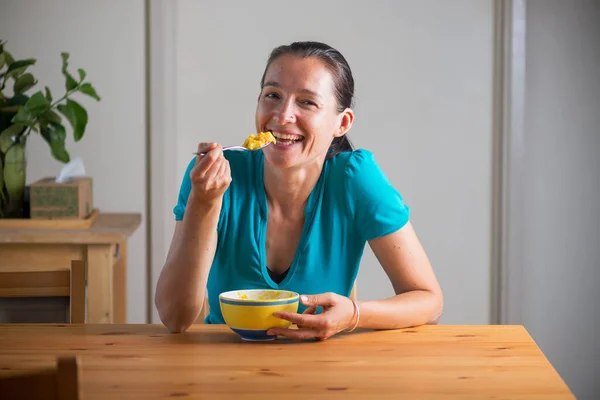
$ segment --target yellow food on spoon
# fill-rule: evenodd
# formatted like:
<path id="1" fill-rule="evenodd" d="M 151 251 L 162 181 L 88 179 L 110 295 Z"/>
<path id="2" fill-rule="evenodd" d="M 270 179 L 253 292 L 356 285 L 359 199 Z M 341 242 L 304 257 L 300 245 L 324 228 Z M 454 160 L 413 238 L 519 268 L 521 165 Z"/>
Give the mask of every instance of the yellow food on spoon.
<path id="1" fill-rule="evenodd" d="M 243 146 L 251 150 L 257 150 L 271 142 L 275 144 L 276 140 L 272 133 L 267 131 L 268 132 L 261 132 L 257 134 L 251 134 L 244 142 Z"/>

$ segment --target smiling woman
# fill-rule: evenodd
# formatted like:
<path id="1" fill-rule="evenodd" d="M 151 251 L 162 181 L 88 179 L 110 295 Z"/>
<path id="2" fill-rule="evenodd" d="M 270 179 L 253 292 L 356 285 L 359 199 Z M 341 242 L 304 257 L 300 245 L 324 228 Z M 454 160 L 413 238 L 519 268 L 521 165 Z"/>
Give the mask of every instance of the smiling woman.
<path id="1" fill-rule="evenodd" d="M 210 311 L 205 323 L 225 323 L 219 305 L 219 294 L 227 291 L 255 289 L 279 289 L 300 293 L 299 313 L 277 312 L 274 316 L 297 324 L 300 329 L 274 328 L 267 332 L 271 336 L 283 335 L 299 339 L 311 338 L 324 339 L 340 332 L 358 327 L 388 329 L 438 322 L 443 308 L 443 295 L 428 259 L 409 221 L 409 208 L 378 166 L 372 153 L 363 149 L 354 150 L 346 135 L 353 125 L 354 81 L 350 67 L 341 53 L 326 44 L 315 42 L 298 42 L 273 49 L 262 77 L 255 115 L 256 132 L 272 132 L 277 143 L 252 152 L 224 152 L 218 143 L 199 143 L 197 152 L 206 154 L 190 160 L 174 211 L 177 222 L 170 250 L 158 282 L 155 300 L 162 321 L 173 332 L 185 331 L 200 313 L 207 289 Z M 357 302 L 349 298 L 367 242 L 391 281 L 396 295 L 387 299 Z"/>

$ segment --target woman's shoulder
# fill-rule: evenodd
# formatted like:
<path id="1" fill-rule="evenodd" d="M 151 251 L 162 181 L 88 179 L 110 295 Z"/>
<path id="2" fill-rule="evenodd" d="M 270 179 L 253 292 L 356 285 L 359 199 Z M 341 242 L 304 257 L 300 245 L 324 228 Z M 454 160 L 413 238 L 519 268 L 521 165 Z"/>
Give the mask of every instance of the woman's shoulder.
<path id="1" fill-rule="evenodd" d="M 352 151 L 342 152 L 336 155 L 329 160 L 330 175 L 336 179 L 346 180 L 355 178 L 365 174 L 367 178 L 374 173 L 381 174 L 383 173 L 376 161 L 373 153 L 366 149 L 360 148 Z"/>
<path id="2" fill-rule="evenodd" d="M 341 153 L 332 158 L 332 178 L 337 175 L 337 180 L 341 185 L 331 185 L 334 189 L 334 197 L 340 198 L 344 207 L 360 229 L 360 235 L 367 240 L 393 232 L 403 226 L 409 219 L 409 209 L 404 203 L 402 197 L 393 185 L 377 162 L 373 153 L 365 149 L 358 149 L 351 152 Z"/>
<path id="3" fill-rule="evenodd" d="M 350 163 L 355 163 L 370 162 L 374 160 L 374 156 L 373 152 L 367 149 L 363 148 L 358 148 L 351 151 L 344 151 L 337 154 L 328 160 L 333 164 L 340 165 Z"/>
<path id="4" fill-rule="evenodd" d="M 339 195 L 345 197 L 354 202 L 365 199 L 365 202 L 376 201 L 383 197 L 390 196 L 395 197 L 400 195 L 394 187 L 383 169 L 376 160 L 374 153 L 366 149 L 361 148 L 348 152 L 343 152 L 338 154 L 330 159 L 328 186 Z"/>

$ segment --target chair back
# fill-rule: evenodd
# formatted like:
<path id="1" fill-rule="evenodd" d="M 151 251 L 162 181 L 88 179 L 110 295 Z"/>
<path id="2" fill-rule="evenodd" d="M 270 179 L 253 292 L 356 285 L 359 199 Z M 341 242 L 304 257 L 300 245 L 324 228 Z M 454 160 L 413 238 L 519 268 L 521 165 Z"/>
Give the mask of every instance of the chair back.
<path id="1" fill-rule="evenodd" d="M 0 374 L 0 399 L 7 400 L 77 400 L 81 399 L 80 386 L 80 373 L 79 360 L 74 356 L 67 357 L 59 357 L 54 367 L 50 368 L 40 369 L 17 373 L 9 375 Z"/>
<path id="2" fill-rule="evenodd" d="M 86 301 L 86 262 L 78 260 L 72 260 L 70 267 L 46 268 L 31 268 L 26 266 L 4 267 L 0 270 L 0 298 L 33 297 L 69 297 L 69 323 L 85 323 Z"/>

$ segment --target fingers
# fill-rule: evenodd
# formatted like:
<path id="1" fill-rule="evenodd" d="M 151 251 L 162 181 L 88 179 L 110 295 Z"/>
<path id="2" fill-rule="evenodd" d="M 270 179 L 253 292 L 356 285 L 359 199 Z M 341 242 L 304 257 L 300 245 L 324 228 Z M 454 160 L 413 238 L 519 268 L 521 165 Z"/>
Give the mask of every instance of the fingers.
<path id="1" fill-rule="evenodd" d="M 304 295 L 300 296 L 301 302 L 308 306 L 302 314 L 291 312 L 274 312 L 272 316 L 295 323 L 299 329 L 292 329 L 274 328 L 269 331 L 269 334 L 284 336 L 295 339 L 302 339 L 315 338 L 320 340 L 324 340 L 342 331 L 348 324 L 348 320 L 352 318 L 354 314 L 354 307 L 352 302 L 346 297 L 341 296 L 334 293 L 326 293 L 314 295 Z M 322 307 L 324 311 L 320 314 L 316 314 L 318 307 Z"/>
<path id="2" fill-rule="evenodd" d="M 197 153 L 202 153 L 206 154 L 207 153 L 211 150 L 217 148 L 219 145 L 216 143 L 212 142 L 208 143 L 203 142 L 198 144 L 197 149 Z M 198 155 L 197 154 L 196 159 L 198 161 L 205 156 Z"/>
<path id="3" fill-rule="evenodd" d="M 221 153 L 216 156 L 216 158 L 209 167 L 205 170 L 203 175 L 201 175 L 202 168 L 197 177 L 200 178 L 204 178 L 207 185 L 218 181 L 221 176 L 222 171 L 228 163 L 221 151 Z M 205 157 L 213 157 L 213 151 L 218 153 L 218 149 L 214 149 L 210 151 L 212 152 Z"/>
<path id="4" fill-rule="evenodd" d="M 200 143 L 198 146 L 198 152 L 205 152 L 204 156 L 196 156 L 196 162 L 190 173 L 190 178 L 192 185 L 194 196 L 198 201 L 207 202 L 217 201 L 224 193 L 231 182 L 231 172 L 228 160 L 224 156 L 222 148 L 218 143 Z"/>
<path id="5" fill-rule="evenodd" d="M 317 308 L 312 306 L 304 310 L 303 314 L 316 314 Z M 302 325 L 298 325 L 298 328 L 303 329 L 301 328 L 305 328 L 306 327 Z"/>
<path id="6" fill-rule="evenodd" d="M 321 315 L 317 315 L 306 313 L 301 314 L 290 312 L 276 312 L 272 315 L 278 318 L 284 319 L 296 324 L 299 327 L 308 327 L 316 329 L 328 329 L 329 327 L 328 320 Z"/>
<path id="7" fill-rule="evenodd" d="M 292 339 L 303 340 L 315 338 L 321 340 L 327 339 L 329 337 L 321 336 L 319 332 L 311 329 L 297 329 L 277 328 L 273 328 L 267 331 L 268 335 L 278 336 L 282 336 L 287 337 Z"/>
<path id="8" fill-rule="evenodd" d="M 311 307 L 321 306 L 325 308 L 333 306 L 337 303 L 337 298 L 341 297 L 333 293 L 322 293 L 324 294 L 308 295 L 304 295 L 300 296 L 300 301 L 305 305 Z"/>
<path id="9" fill-rule="evenodd" d="M 230 165 L 228 161 L 222 156 L 222 160 L 221 160 L 219 168 L 215 175 L 215 179 L 218 181 L 221 181 L 229 183 L 231 182 L 231 178 Z"/>
<path id="10" fill-rule="evenodd" d="M 303 314 L 316 314 L 317 308 L 316 306 L 312 306 L 304 310 Z"/>
<path id="11" fill-rule="evenodd" d="M 194 168 L 195 175 L 201 177 L 205 175 L 208 170 L 222 155 L 222 147 L 216 143 L 200 143 L 198 146 L 198 153 L 207 153 L 203 156 L 197 155 L 196 158 L 196 164 Z"/>

